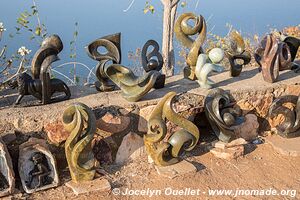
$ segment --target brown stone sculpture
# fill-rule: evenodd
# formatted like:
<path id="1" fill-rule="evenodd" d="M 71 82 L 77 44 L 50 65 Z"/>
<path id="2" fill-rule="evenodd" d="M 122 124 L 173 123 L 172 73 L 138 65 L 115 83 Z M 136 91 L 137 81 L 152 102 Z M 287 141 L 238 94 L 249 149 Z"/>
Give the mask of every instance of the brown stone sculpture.
<path id="1" fill-rule="evenodd" d="M 65 100 L 69 99 L 71 95 L 70 91 L 67 85 L 62 81 L 58 79 L 54 78 L 50 78 L 49 69 L 50 65 L 55 61 L 59 60 L 58 55 L 63 49 L 63 45 L 61 39 L 56 35 L 52 35 L 44 40 L 40 49 L 36 53 L 33 58 L 31 66 L 31 73 L 33 77 L 26 73 L 21 73 L 17 76 L 17 80 L 10 84 L 12 88 L 18 88 L 19 95 L 15 103 L 15 104 L 19 104 L 22 99 L 25 95 L 31 95 L 40 100 L 43 104 L 47 104 L 58 101 Z M 61 92 L 65 94 L 64 98 L 59 98 L 53 99 L 52 97 L 55 92 Z"/>
<path id="2" fill-rule="evenodd" d="M 283 96 L 278 98 L 274 100 L 269 110 L 269 119 L 274 119 L 280 117 L 284 118 L 281 122 L 274 127 L 279 135 L 286 138 L 290 138 L 299 137 L 300 135 L 300 96 L 296 96 L 290 95 L 292 96 Z"/>
<path id="3" fill-rule="evenodd" d="M 15 181 L 13 169 L 12 161 L 8 151 L 5 144 L 4 143 L 0 137 L 0 198 L 8 195 L 13 194 L 15 187 Z"/>
<path id="4" fill-rule="evenodd" d="M 195 14 L 191 13 L 185 13 L 178 17 L 178 18 L 175 24 L 174 29 L 175 34 L 178 41 L 185 47 L 190 49 L 190 50 L 186 59 L 186 62 L 188 66 L 184 68 L 184 77 L 192 80 L 196 80 L 197 78 L 195 74 L 195 69 L 198 57 L 202 52 L 203 54 L 202 46 L 206 38 L 207 31 L 206 27 L 206 23 L 204 17 L 200 15 L 201 16 L 196 16 Z M 188 24 L 189 19 L 194 21 L 194 25 L 193 27 Z M 198 34 L 197 38 L 195 40 L 190 37 L 196 35 Z"/>
<path id="5" fill-rule="evenodd" d="M 115 89 L 115 86 L 117 86 L 121 89 L 123 97 L 129 101 L 137 101 L 150 91 L 153 88 L 160 88 L 164 87 L 165 77 L 159 72 L 162 67 L 162 60 L 161 55 L 158 50 L 159 49 L 158 45 L 155 41 L 151 40 L 146 43 L 143 49 L 142 54 L 142 63 L 144 68 L 146 72 L 143 76 L 139 77 L 134 74 L 130 69 L 120 64 L 121 62 L 121 57 L 120 38 L 122 34 L 118 33 L 113 35 L 109 35 L 96 40 L 87 46 L 87 52 L 90 57 L 95 60 L 99 61 L 99 62 L 96 68 L 96 74 L 98 81 L 96 84 L 96 88 L 100 91 L 111 91 Z M 98 47 L 104 47 L 107 51 L 104 55 L 98 51 Z M 147 55 L 147 50 L 149 46 L 154 46 L 154 50 Z M 157 59 L 152 58 L 157 56 Z"/>
<path id="6" fill-rule="evenodd" d="M 94 114 L 91 109 L 87 106 L 81 103 L 74 103 L 67 108 L 64 112 L 62 118 L 62 122 L 66 130 L 70 132 L 70 135 L 67 140 L 65 144 L 65 151 L 68 164 L 71 176 L 73 182 L 78 183 L 86 181 L 92 181 L 94 178 L 96 172 L 94 168 L 95 160 L 93 152 L 91 143 L 93 138 L 96 131 L 96 119 Z"/>
<path id="7" fill-rule="evenodd" d="M 240 125 L 244 120 L 242 116 L 242 111 L 238 107 L 234 107 L 231 101 L 228 93 L 221 89 L 217 88 L 210 91 L 206 98 L 205 103 L 205 113 L 210 124 L 216 136 L 218 137 L 220 141 L 227 143 L 237 138 L 234 132 L 234 126 Z"/>
<path id="8" fill-rule="evenodd" d="M 240 33 L 234 30 L 230 34 L 230 48 L 226 53 L 228 59 L 230 64 L 230 76 L 235 77 L 239 76 L 242 71 L 243 66 L 248 64 L 251 60 L 251 56 L 249 52 L 245 49 L 245 42 L 243 38 L 240 34 Z M 236 62 L 240 60 L 242 60 L 242 64 L 238 64 L 240 63 Z"/>
<path id="9" fill-rule="evenodd" d="M 263 77 L 266 82 L 272 83 L 276 81 L 279 75 L 279 71 L 295 69 L 295 73 L 296 72 L 300 71 L 298 66 L 293 62 L 300 44 L 300 40 L 295 38 L 289 37 L 284 38 L 286 39 L 281 40 L 273 34 L 269 34 L 261 41 L 260 45 L 255 52 L 255 56 L 256 62 L 260 65 Z"/>
<path id="10" fill-rule="evenodd" d="M 148 131 L 144 138 L 145 147 L 148 154 L 154 161 L 156 165 L 161 166 L 166 166 L 174 164 L 180 161 L 178 158 L 183 151 L 191 151 L 195 146 L 198 142 L 199 138 L 199 131 L 196 125 L 195 125 L 190 121 L 180 116 L 173 110 L 172 105 L 173 100 L 176 94 L 175 92 L 167 93 L 157 105 L 150 116 L 148 123 Z M 182 128 L 174 133 L 168 138 L 166 138 L 167 130 L 166 119 L 173 123 Z"/>
<path id="11" fill-rule="evenodd" d="M 19 146 L 19 159 L 18 163 L 19 173 L 23 187 L 26 193 L 33 193 L 39 191 L 44 190 L 58 186 L 59 182 L 57 167 L 56 161 L 54 157 L 50 151 L 47 145 L 45 140 L 33 138 L 30 138 L 29 141 L 24 143 Z"/>

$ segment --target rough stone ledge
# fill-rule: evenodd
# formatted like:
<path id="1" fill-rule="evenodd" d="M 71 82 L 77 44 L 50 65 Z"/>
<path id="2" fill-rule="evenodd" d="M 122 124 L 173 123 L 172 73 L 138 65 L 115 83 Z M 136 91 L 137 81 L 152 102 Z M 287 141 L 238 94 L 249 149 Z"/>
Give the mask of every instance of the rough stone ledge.
<path id="1" fill-rule="evenodd" d="M 0 135 L 9 132 L 16 130 L 26 133 L 27 132 L 37 132 L 42 130 L 45 124 L 58 119 L 65 108 L 70 104 L 74 102 L 82 102 L 93 108 L 97 108 L 103 106 L 115 106 L 127 108 L 137 107 L 140 109 L 150 105 L 155 105 L 167 92 L 174 91 L 183 95 L 187 95 L 191 94 L 199 96 L 207 96 L 208 90 L 199 88 L 199 85 L 195 82 L 186 79 L 182 79 L 182 75 L 178 75 L 167 79 L 166 87 L 158 90 L 153 90 L 144 97 L 141 101 L 133 103 L 129 102 L 122 98 L 120 91 L 105 93 L 99 93 L 93 88 L 84 87 L 72 88 L 74 98 L 67 101 L 46 105 L 23 107 L 6 107 L 9 101 L 11 105 L 16 98 L 16 94 L 10 94 L 5 100 L 0 94 Z M 249 68 L 244 70 L 240 76 L 235 78 L 229 77 L 229 73 L 227 72 L 211 76 L 211 79 L 217 83 L 216 86 L 225 90 L 229 90 L 236 100 L 246 99 L 258 95 L 263 95 L 267 93 L 273 93 L 274 98 L 275 97 L 283 95 L 286 89 L 292 85 L 300 85 L 300 77 L 292 71 L 284 71 L 280 73 L 279 80 L 275 83 L 271 84 L 263 81 L 261 73 L 258 72 L 258 68 Z"/>

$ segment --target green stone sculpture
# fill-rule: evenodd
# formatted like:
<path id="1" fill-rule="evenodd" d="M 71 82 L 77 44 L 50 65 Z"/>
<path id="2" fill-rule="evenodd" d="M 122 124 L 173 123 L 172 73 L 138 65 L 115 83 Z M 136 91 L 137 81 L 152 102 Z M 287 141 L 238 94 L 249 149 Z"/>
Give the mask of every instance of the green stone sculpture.
<path id="1" fill-rule="evenodd" d="M 200 133 L 196 125 L 195 125 L 190 121 L 182 117 L 177 113 L 173 110 L 172 105 L 173 100 L 176 94 L 175 92 L 170 92 L 163 97 L 151 114 L 148 123 L 148 131 L 144 138 L 145 147 L 148 154 L 154 161 L 156 165 L 162 166 L 166 166 L 174 164 L 180 161 L 178 158 L 183 151 L 191 151 L 195 146 L 198 142 Z M 170 137 L 166 138 L 167 130 L 166 119 L 173 123 L 182 128 L 182 129 L 173 133 Z"/>
<path id="2" fill-rule="evenodd" d="M 90 181 L 94 179 L 95 173 L 94 167 L 95 161 L 94 155 L 92 149 L 91 142 L 93 138 L 96 131 L 96 119 L 94 114 L 91 109 L 87 106 L 81 103 L 74 103 L 67 108 L 64 112 L 62 118 L 62 122 L 66 130 L 70 132 L 70 135 L 66 141 L 65 146 L 65 151 L 68 164 L 72 180 L 72 181 L 76 183 L 86 181 Z"/>
<path id="3" fill-rule="evenodd" d="M 186 62 L 188 66 L 184 68 L 184 77 L 192 80 L 196 80 L 195 69 L 198 57 L 200 53 L 203 53 L 202 46 L 206 38 L 207 31 L 206 24 L 204 17 L 200 15 L 201 16 L 196 16 L 195 14 L 191 13 L 185 13 L 178 17 L 178 18 L 175 24 L 174 29 L 177 40 L 185 47 L 190 49 L 190 51 L 186 59 Z M 188 24 L 189 19 L 194 21 L 194 25 L 193 27 Z M 195 40 L 191 38 L 191 36 L 197 35 L 198 33 L 198 35 Z"/>
<path id="4" fill-rule="evenodd" d="M 142 77 L 137 76 L 128 68 L 120 64 L 121 63 L 120 38 L 121 34 L 120 33 L 100 38 L 88 45 L 87 50 L 88 55 L 93 59 L 99 61 L 99 62 L 96 68 L 96 75 L 99 81 L 96 86 L 99 91 L 111 91 L 115 89 L 115 85 L 121 89 L 122 95 L 125 99 L 129 101 L 134 102 L 139 100 L 153 88 L 160 88 L 164 87 L 165 77 L 159 72 L 162 66 L 162 59 L 160 54 L 157 49 L 158 45 L 155 41 L 151 40 L 146 43 L 146 49 L 144 46 L 142 53 L 146 54 L 148 46 L 153 46 L 154 50 L 148 55 L 142 55 L 142 63 L 146 72 Z M 98 51 L 98 47 L 104 47 L 108 53 L 103 54 Z M 158 60 L 151 59 L 156 56 Z"/>
<path id="5" fill-rule="evenodd" d="M 224 52 L 222 49 L 218 48 L 214 48 L 207 54 L 209 55 L 201 53 L 198 57 L 196 66 L 195 70 L 195 74 L 198 80 L 197 81 L 199 84 L 201 88 L 211 89 L 215 83 L 207 77 L 212 72 L 219 72 L 219 73 L 224 71 L 224 69 L 220 64 L 224 57 Z"/>

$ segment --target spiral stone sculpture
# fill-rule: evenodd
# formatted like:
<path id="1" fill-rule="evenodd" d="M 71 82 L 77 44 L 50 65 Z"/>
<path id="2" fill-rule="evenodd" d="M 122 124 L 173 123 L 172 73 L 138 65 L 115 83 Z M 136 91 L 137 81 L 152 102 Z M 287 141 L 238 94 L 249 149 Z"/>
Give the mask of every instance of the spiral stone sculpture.
<path id="1" fill-rule="evenodd" d="M 230 64 L 230 76 L 235 77 L 239 76 L 242 71 L 243 66 L 244 66 L 250 63 L 251 59 L 251 56 L 249 51 L 246 51 L 245 46 L 245 42 L 243 38 L 240 34 L 240 33 L 234 30 L 230 34 L 230 47 L 229 51 L 226 52 L 226 54 Z M 237 60 L 241 60 L 244 62 L 241 64 L 237 63 Z"/>
<path id="2" fill-rule="evenodd" d="M 213 130 L 215 134 L 219 139 L 219 140 L 227 143 L 235 139 L 236 137 L 233 126 L 241 124 L 244 120 L 242 116 L 242 111 L 238 108 L 234 108 L 232 102 L 231 104 L 230 98 L 228 93 L 221 89 L 217 88 L 210 91 L 206 98 L 205 103 L 205 113 Z"/>
<path id="3" fill-rule="evenodd" d="M 197 62 L 195 70 L 195 74 L 198 80 L 197 81 L 202 89 L 203 88 L 209 89 L 213 87 L 214 82 L 208 79 L 208 75 L 213 71 L 215 72 L 219 72 L 219 73 L 224 71 L 224 68 L 218 64 L 223 60 L 224 56 L 224 51 L 219 48 L 215 48 L 210 51 L 208 55 L 204 54 L 200 54 L 197 60 Z"/>
<path id="4" fill-rule="evenodd" d="M 279 75 L 279 71 L 295 69 L 295 72 L 300 72 L 299 66 L 294 63 L 293 62 L 296 56 L 298 49 L 300 45 L 300 40 L 289 36 L 281 40 L 273 34 L 269 34 L 261 41 L 260 45 L 255 52 L 255 56 L 256 62 L 260 65 L 262 72 L 263 77 L 266 82 L 272 83 L 276 81 Z"/>
<path id="5" fill-rule="evenodd" d="M 275 127 L 279 135 L 286 138 L 290 138 L 299 137 L 300 135 L 300 96 L 296 96 L 290 95 L 292 96 L 283 96 L 278 98 L 274 100 L 269 110 L 269 118 L 272 119 L 281 115 L 284 117 L 284 121 Z M 291 107 L 286 105 L 289 105 L 287 104 L 294 105 Z"/>
<path id="6" fill-rule="evenodd" d="M 65 146 L 65 151 L 68 164 L 70 172 L 72 179 L 72 181 L 76 183 L 85 181 L 89 181 L 93 180 L 95 175 L 95 171 L 93 168 L 95 163 L 95 159 L 92 150 L 91 142 L 93 138 L 96 131 L 96 119 L 94 114 L 90 108 L 84 104 L 80 103 L 74 103 L 67 108 L 63 113 L 62 122 L 66 130 L 70 132 L 70 135 L 66 141 Z"/>
<path id="7" fill-rule="evenodd" d="M 183 13 L 183 14 L 179 16 L 175 24 L 174 29 L 175 34 L 178 41 L 185 47 L 190 49 L 190 50 L 186 59 L 186 62 L 188 66 L 184 68 L 184 77 L 192 80 L 196 80 L 195 69 L 197 61 L 197 59 L 200 53 L 203 53 L 202 46 L 206 38 L 207 31 L 206 27 L 206 23 L 204 17 L 200 15 L 201 16 L 196 16 L 195 14 L 191 13 Z M 189 19 L 190 20 L 194 21 L 194 25 L 193 27 L 188 24 Z M 190 37 L 196 35 L 198 34 L 197 38 L 195 40 Z"/>
<path id="8" fill-rule="evenodd" d="M 172 105 L 173 100 L 176 94 L 175 92 L 167 93 L 157 105 L 150 116 L 148 123 L 148 131 L 144 138 L 145 147 L 148 154 L 154 161 L 156 165 L 162 166 L 166 166 L 174 164 L 180 161 L 178 158 L 183 151 L 190 151 L 194 148 L 197 143 L 199 139 L 200 134 L 198 128 L 190 121 L 182 117 L 173 110 Z M 167 119 L 183 129 L 175 132 L 168 138 L 166 138 L 167 129 L 166 121 Z"/>
<path id="9" fill-rule="evenodd" d="M 99 91 L 111 91 L 115 89 L 115 86 L 117 86 L 121 89 L 123 97 L 129 101 L 133 102 L 137 101 L 150 91 L 153 88 L 159 88 L 164 87 L 165 80 L 165 76 L 162 76 L 159 71 L 162 66 L 162 59 L 160 54 L 158 51 L 158 44 L 153 41 L 148 41 L 144 47 L 142 53 L 142 63 L 144 68 L 146 72 L 143 76 L 139 77 L 134 74 L 130 69 L 120 64 L 121 63 L 120 38 L 121 34 L 120 33 L 111 35 L 98 39 L 87 46 L 87 51 L 88 55 L 93 59 L 99 62 L 96 68 L 96 74 L 98 81 L 98 85 L 96 85 Z M 97 51 L 99 47 L 104 47 L 108 53 L 102 54 Z M 147 55 L 145 55 L 149 46 L 154 46 L 154 50 Z M 156 55 L 157 59 L 153 59 Z"/>

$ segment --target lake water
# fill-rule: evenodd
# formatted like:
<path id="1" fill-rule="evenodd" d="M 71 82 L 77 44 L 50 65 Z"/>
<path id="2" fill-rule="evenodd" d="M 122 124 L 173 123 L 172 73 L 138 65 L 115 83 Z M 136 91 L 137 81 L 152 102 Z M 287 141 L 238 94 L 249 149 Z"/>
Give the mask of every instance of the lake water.
<path id="1" fill-rule="evenodd" d="M 49 33 L 55 33 L 61 36 L 64 43 L 64 51 L 60 54 L 61 60 L 56 65 L 70 61 L 70 47 L 69 42 L 73 39 L 74 23 L 78 22 L 79 32 L 77 46 L 77 61 L 87 64 L 91 68 L 97 63 L 86 56 L 84 47 L 89 43 L 97 38 L 110 34 L 118 32 L 122 32 L 122 46 L 123 64 L 128 66 L 133 64 L 127 57 L 129 51 L 133 51 L 137 48 L 142 46 L 149 39 L 154 39 L 161 43 L 162 29 L 162 6 L 159 0 L 151 1 L 156 9 L 155 14 L 144 14 L 143 9 L 145 5 L 145 0 L 136 0 L 130 10 L 126 12 L 123 11 L 129 6 L 131 0 L 42 0 L 37 0 L 37 4 L 39 9 L 41 19 L 46 25 Z M 197 8 L 195 8 L 196 0 L 187 0 L 187 6 L 183 8 L 179 6 L 177 12 L 193 12 L 203 15 L 206 19 L 210 18 L 208 26 L 208 30 L 213 29 L 214 34 L 225 35 L 228 31 L 226 23 L 232 24 L 236 29 L 240 30 L 244 33 L 263 35 L 272 28 L 282 29 L 284 26 L 297 25 L 300 23 L 300 0 L 253 0 L 249 1 L 233 0 L 200 0 Z M 26 32 L 11 39 L 8 37 L 9 33 L 15 33 L 16 20 L 22 11 L 29 10 L 32 5 L 32 0 L 1 0 L 0 5 L 0 20 L 4 23 L 7 30 L 0 43 L 0 47 L 7 43 L 9 47 L 9 52 L 16 52 L 20 46 L 25 46 L 32 50 L 32 56 L 39 46 L 34 42 L 29 40 L 30 35 Z M 86 73 L 83 69 L 80 73 Z"/>

